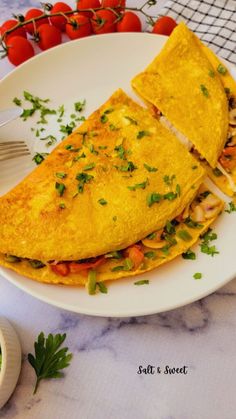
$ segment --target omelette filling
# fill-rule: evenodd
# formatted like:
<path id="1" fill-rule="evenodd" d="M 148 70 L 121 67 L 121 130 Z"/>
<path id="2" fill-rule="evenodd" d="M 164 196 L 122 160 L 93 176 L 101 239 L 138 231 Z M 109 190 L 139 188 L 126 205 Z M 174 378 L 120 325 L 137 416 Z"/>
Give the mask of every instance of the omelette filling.
<path id="1" fill-rule="evenodd" d="M 162 114 L 153 104 L 151 108 L 152 113 L 155 117 L 160 118 L 160 121 L 164 126 L 172 131 L 186 148 L 193 154 L 195 155 L 200 162 L 204 162 L 211 170 L 213 175 L 218 178 L 224 175 L 227 178 L 229 185 L 233 192 L 236 192 L 236 185 L 235 181 L 236 169 L 236 96 L 232 94 L 228 94 L 229 114 L 229 125 L 228 130 L 227 137 L 224 148 L 218 160 L 217 166 L 213 170 L 209 165 L 205 158 L 200 155 L 196 148 L 191 141 L 190 141 L 173 126 Z"/>
<path id="2" fill-rule="evenodd" d="M 12 255 L 5 255 L 5 261 L 12 263 L 19 263 L 26 260 L 33 269 L 42 269 L 47 266 L 56 274 L 63 277 L 75 274 L 79 274 L 90 280 L 92 271 L 92 280 L 97 271 L 102 270 L 102 272 L 135 271 L 139 271 L 146 270 L 148 266 L 148 261 L 154 260 L 158 258 L 167 259 L 171 259 L 171 249 L 178 245 L 180 250 L 179 254 L 185 251 L 188 247 L 187 243 L 193 240 L 194 232 L 192 234 L 190 230 L 201 229 L 202 234 L 209 225 L 209 221 L 214 219 L 221 211 L 223 202 L 203 185 L 198 192 L 193 202 L 186 207 L 185 210 L 172 221 L 168 221 L 163 229 L 153 232 L 142 240 L 124 249 L 111 252 L 97 257 L 74 261 L 52 261 L 44 262 L 37 260 L 22 258 Z"/>

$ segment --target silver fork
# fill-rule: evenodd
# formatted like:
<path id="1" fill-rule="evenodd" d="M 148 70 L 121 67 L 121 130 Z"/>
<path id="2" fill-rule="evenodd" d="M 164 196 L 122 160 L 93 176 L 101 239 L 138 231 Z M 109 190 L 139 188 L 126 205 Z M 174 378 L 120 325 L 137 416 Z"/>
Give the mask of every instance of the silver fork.
<path id="1" fill-rule="evenodd" d="M 0 161 L 3 161 L 23 156 L 30 155 L 30 152 L 27 145 L 24 141 L 9 141 L 7 142 L 0 142 Z"/>

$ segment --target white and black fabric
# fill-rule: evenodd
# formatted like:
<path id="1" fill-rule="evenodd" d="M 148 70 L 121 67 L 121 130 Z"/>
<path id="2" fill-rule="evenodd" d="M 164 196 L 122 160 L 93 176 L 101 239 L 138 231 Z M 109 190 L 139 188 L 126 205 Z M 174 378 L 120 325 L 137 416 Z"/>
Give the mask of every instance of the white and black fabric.
<path id="1" fill-rule="evenodd" d="M 198 37 L 212 48 L 217 55 L 236 65 L 236 0 L 168 0 L 165 5 L 160 14 L 162 16 L 168 15 L 174 18 L 178 23 L 184 21 L 190 29 L 194 31 Z"/>

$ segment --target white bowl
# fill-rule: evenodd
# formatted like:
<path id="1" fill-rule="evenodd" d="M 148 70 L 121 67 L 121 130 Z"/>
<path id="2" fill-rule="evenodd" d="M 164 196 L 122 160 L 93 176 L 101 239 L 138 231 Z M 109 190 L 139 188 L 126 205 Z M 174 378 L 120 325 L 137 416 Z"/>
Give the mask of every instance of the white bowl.
<path id="1" fill-rule="evenodd" d="M 10 397 L 14 390 L 20 373 L 21 365 L 21 347 L 19 339 L 15 331 L 9 321 L 3 317 L 0 317 L 0 344 L 2 356 L 2 361 L 0 373 L 0 410 Z"/>

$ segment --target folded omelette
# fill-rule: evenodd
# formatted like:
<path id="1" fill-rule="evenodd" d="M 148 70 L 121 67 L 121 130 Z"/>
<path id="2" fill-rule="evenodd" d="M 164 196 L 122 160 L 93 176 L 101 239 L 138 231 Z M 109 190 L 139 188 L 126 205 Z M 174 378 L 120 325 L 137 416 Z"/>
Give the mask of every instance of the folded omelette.
<path id="1" fill-rule="evenodd" d="M 226 193 L 232 197 L 236 192 L 236 84 L 226 67 L 220 62 L 213 52 L 201 43 L 201 41 L 181 22 L 172 33 L 161 52 L 145 70 L 133 79 L 132 84 L 135 91 L 151 106 L 154 113 L 159 117 L 161 116 L 162 122 L 178 130 L 180 138 L 203 164 L 213 181 Z"/>
<path id="2" fill-rule="evenodd" d="M 0 264 L 30 278 L 47 283 L 60 283 L 70 285 L 86 284 L 92 294 L 98 282 L 137 274 L 150 270 L 184 252 L 193 244 L 222 210 L 223 202 L 202 184 L 205 174 L 205 170 L 173 135 L 145 109 L 133 102 L 122 90 L 118 90 L 74 132 L 54 149 L 47 159 L 30 174 L 18 185 L 0 199 Z"/>

